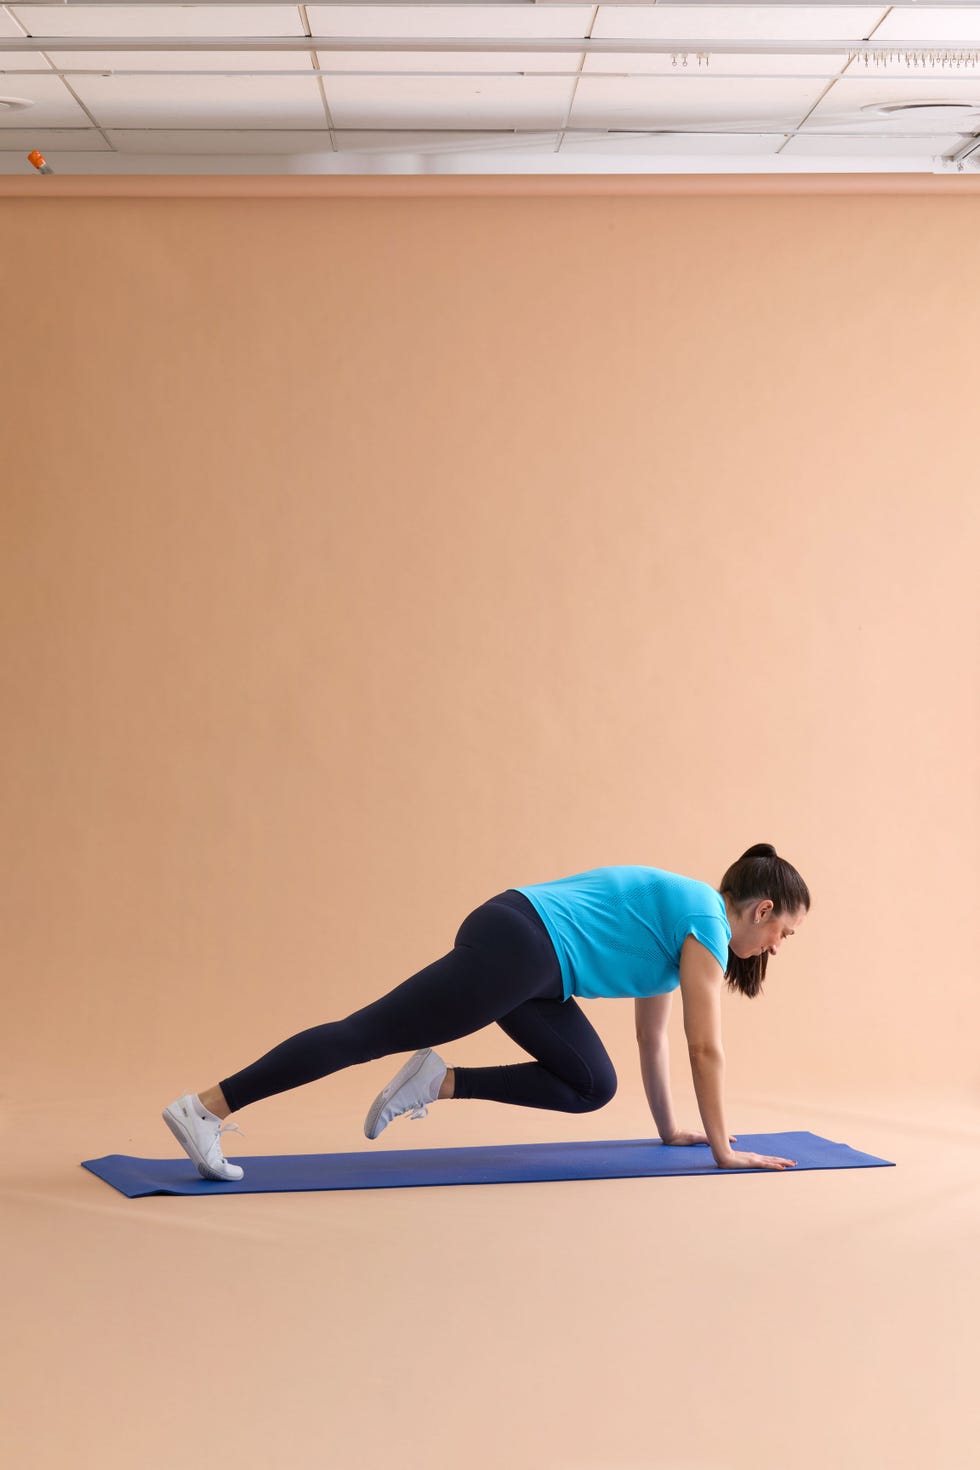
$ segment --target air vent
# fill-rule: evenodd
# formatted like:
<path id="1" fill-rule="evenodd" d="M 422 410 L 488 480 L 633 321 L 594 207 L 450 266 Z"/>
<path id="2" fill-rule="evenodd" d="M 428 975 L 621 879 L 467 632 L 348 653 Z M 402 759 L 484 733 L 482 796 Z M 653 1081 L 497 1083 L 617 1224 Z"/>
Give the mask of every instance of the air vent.
<path id="1" fill-rule="evenodd" d="M 869 105 L 860 108 L 863 114 L 881 118 L 925 124 L 933 124 L 959 131 L 966 124 L 966 131 L 980 125 L 980 102 L 933 100 Z"/>

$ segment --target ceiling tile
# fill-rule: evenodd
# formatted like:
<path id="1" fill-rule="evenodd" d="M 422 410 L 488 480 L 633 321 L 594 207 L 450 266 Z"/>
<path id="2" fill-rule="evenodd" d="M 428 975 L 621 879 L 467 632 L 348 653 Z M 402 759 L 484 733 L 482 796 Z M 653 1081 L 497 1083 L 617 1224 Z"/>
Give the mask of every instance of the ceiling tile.
<path id="1" fill-rule="evenodd" d="M 347 152 L 369 153 L 464 154 L 506 148 L 515 152 L 541 151 L 553 152 L 560 136 L 558 131 L 528 133 L 517 136 L 505 129 L 498 134 L 460 130 L 422 130 L 402 133 L 380 130 L 350 131 L 339 129 L 334 132 L 338 146 Z"/>
<path id="2" fill-rule="evenodd" d="M 125 153 L 154 154 L 174 152 L 198 155 L 282 154 L 326 152 L 330 150 L 330 133 L 325 123 L 320 129 L 293 130 L 213 129 L 200 130 L 140 129 L 107 129 L 106 134 L 115 149 Z"/>
<path id="3" fill-rule="evenodd" d="M 10 111 L 0 107 L 0 129 L 12 128 L 23 129 L 27 120 L 32 127 L 88 126 L 90 120 L 58 77 L 19 75 L 3 81 L 2 94 L 28 100 L 33 104 L 29 109 Z"/>
<path id="4" fill-rule="evenodd" d="M 794 78 L 801 75 L 830 79 L 839 74 L 847 64 L 849 52 L 822 55 L 768 55 L 764 54 L 712 55 L 704 61 L 689 53 L 686 66 L 682 58 L 675 60 L 669 55 L 617 53 L 586 54 L 582 74 L 602 74 L 612 72 L 688 78 L 700 76 L 725 77 L 731 75 L 747 75 L 753 78 L 762 77 L 768 87 L 770 78 L 791 74 Z"/>
<path id="5" fill-rule="evenodd" d="M 37 149 L 44 155 L 50 152 L 109 151 L 109 145 L 98 130 L 88 126 L 75 129 L 57 129 L 35 128 L 28 130 L 16 127 L 0 130 L 0 152 L 22 153 L 26 156 L 27 152 Z"/>
<path id="6" fill-rule="evenodd" d="M 929 165 L 933 159 L 961 145 L 962 139 L 957 135 L 939 135 L 920 140 L 869 136 L 856 139 L 822 138 L 803 134 L 791 139 L 783 150 L 783 156 L 826 157 L 830 159 L 861 159 L 894 158 L 919 159 L 923 166 Z"/>
<path id="7" fill-rule="evenodd" d="M 312 33 L 316 36 L 378 38 L 389 37 L 420 38 L 571 38 L 586 36 L 595 7 L 588 5 L 564 6 L 549 4 L 489 6 L 452 4 L 418 7 L 409 5 L 375 6 L 341 5 L 327 7 L 308 4 L 307 11 Z"/>
<path id="8" fill-rule="evenodd" d="M 312 52 L 299 50 L 287 52 L 255 52 L 231 54 L 217 51 L 158 51 L 150 52 L 128 51 L 57 51 L 47 53 L 57 69 L 100 73 L 137 71 L 150 72 L 241 72 L 290 71 L 308 77 L 314 68 Z M 130 79 L 135 84 L 142 79 L 134 77 Z"/>
<path id="9" fill-rule="evenodd" d="M 305 34 L 298 9 L 291 6 L 210 6 L 206 5 L 164 6 L 88 6 L 71 4 L 27 7 L 8 6 L 32 36 L 126 37 L 163 36 L 169 37 L 220 36 L 234 37 L 299 36 Z"/>
<path id="10" fill-rule="evenodd" d="M 570 123 L 575 126 L 598 127 L 707 125 L 720 121 L 751 131 L 754 126 L 797 125 L 817 100 L 823 87 L 822 81 L 770 82 L 763 88 L 756 83 L 726 79 L 705 79 L 697 83 L 670 76 L 650 81 L 616 81 L 590 77 L 579 82 Z"/>
<path id="11" fill-rule="evenodd" d="M 572 98 L 573 81 L 543 78 L 414 79 L 391 76 L 382 78 L 332 78 L 325 80 L 325 91 L 333 122 L 339 128 L 391 128 L 403 125 L 414 129 L 492 127 L 505 128 L 561 128 Z"/>
<path id="12" fill-rule="evenodd" d="M 933 7 L 914 9 L 907 5 L 900 5 L 893 8 L 875 32 L 874 41 L 918 41 L 941 40 L 951 43 L 980 44 L 980 5 L 965 7 Z"/>
<path id="13" fill-rule="evenodd" d="M 582 59 L 582 53 L 543 54 L 516 52 L 507 54 L 471 52 L 450 53 L 434 52 L 395 53 L 363 52 L 334 52 L 320 49 L 317 53 L 320 68 L 342 72 L 355 71 L 388 73 L 413 72 L 457 73 L 462 71 L 504 74 L 534 72 L 546 74 L 550 72 L 577 73 Z"/>
<path id="14" fill-rule="evenodd" d="M 784 140 L 783 135 L 744 135 L 734 136 L 675 133 L 664 135 L 629 136 L 618 134 L 592 139 L 576 134 L 565 135 L 560 154 L 600 156 L 617 155 L 626 157 L 669 156 L 729 157 L 735 155 L 772 156 Z"/>
<path id="15" fill-rule="evenodd" d="M 829 5 L 803 6 L 692 6 L 660 3 L 655 5 L 629 6 L 604 5 L 600 7 L 597 20 L 591 31 L 592 38 L 667 39 L 733 41 L 753 39 L 780 41 L 799 39 L 819 40 L 862 39 L 886 13 L 888 6 L 839 6 Z"/>
<path id="16" fill-rule="evenodd" d="M 115 128 L 137 127 L 184 128 L 220 127 L 225 129 L 316 128 L 325 122 L 325 114 L 315 77 L 267 78 L 260 76 L 224 77 L 191 77 L 75 77 L 72 82 L 77 94 L 101 126 Z"/>

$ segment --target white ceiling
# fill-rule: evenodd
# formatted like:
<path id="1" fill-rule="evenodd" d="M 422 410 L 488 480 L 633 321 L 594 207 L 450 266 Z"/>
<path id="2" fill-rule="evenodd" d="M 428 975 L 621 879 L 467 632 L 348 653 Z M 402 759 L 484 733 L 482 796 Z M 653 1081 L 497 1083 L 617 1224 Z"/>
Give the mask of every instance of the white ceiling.
<path id="1" fill-rule="evenodd" d="M 56 173 L 361 173 L 964 172 L 980 167 L 980 4 L 915 0 L 898 5 L 661 0 L 657 3 L 567 4 L 546 0 L 461 0 L 453 4 L 388 3 L 303 5 L 235 0 L 177 5 L 154 0 L 42 3 L 0 4 L 0 173 L 34 173 L 26 154 L 38 148 Z"/>

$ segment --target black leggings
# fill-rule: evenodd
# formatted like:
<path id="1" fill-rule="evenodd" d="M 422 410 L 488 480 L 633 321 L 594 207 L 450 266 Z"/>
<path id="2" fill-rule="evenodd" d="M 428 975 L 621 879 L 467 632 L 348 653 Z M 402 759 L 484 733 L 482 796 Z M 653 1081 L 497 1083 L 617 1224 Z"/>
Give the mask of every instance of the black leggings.
<path id="1" fill-rule="evenodd" d="M 548 932 L 529 899 L 515 890 L 507 890 L 479 906 L 461 923 L 451 952 L 416 973 L 382 998 L 340 1021 L 316 1026 L 295 1035 L 219 1085 L 233 1112 L 262 1098 L 303 1085 L 347 1067 L 397 1053 L 438 1046 L 470 1034 L 494 1022 L 537 1061 L 498 1067 L 454 1067 L 454 1096 L 577 1113 L 597 1109 L 613 1098 L 617 1083 L 613 1066 L 596 1032 L 574 1000 L 564 1000 L 558 959 Z"/>

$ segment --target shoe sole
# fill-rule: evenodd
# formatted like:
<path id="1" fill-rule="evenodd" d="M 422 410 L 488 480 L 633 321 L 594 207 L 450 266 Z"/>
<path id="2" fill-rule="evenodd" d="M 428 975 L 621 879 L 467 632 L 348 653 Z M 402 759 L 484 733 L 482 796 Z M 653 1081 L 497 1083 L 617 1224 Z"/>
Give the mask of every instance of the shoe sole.
<path id="1" fill-rule="evenodd" d="M 234 1178 L 229 1178 L 214 1171 L 204 1161 L 191 1136 L 184 1128 L 179 1119 L 165 1109 L 161 1116 L 174 1136 L 194 1163 L 199 1173 L 203 1178 L 216 1182 L 239 1182 Z"/>
<path id="2" fill-rule="evenodd" d="M 416 1053 L 404 1066 L 375 1100 L 370 1109 L 364 1124 L 365 1136 L 371 1139 L 378 1137 L 383 1128 L 376 1133 L 371 1131 L 376 1123 L 378 1118 L 396 1091 L 417 1075 L 428 1057 L 432 1052 L 432 1048 L 427 1048 Z"/>

